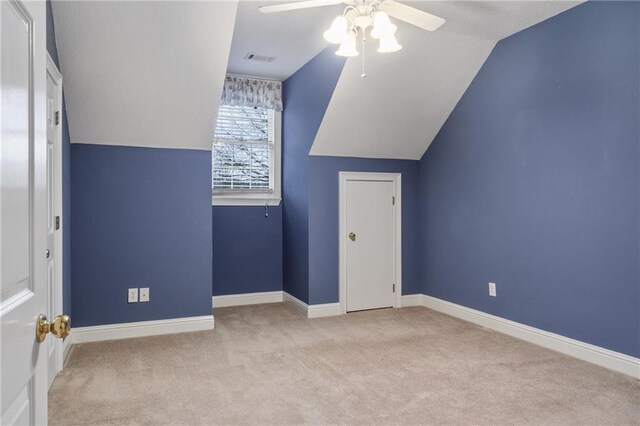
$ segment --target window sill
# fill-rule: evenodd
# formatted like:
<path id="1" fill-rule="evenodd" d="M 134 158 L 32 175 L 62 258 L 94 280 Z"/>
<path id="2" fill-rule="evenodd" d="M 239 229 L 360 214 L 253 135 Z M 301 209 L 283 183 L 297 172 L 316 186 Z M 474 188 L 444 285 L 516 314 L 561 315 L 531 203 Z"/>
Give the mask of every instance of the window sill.
<path id="1" fill-rule="evenodd" d="M 264 205 L 273 206 L 279 206 L 281 201 L 280 197 L 266 195 L 260 196 L 234 195 L 212 195 L 212 206 L 266 206 Z"/>

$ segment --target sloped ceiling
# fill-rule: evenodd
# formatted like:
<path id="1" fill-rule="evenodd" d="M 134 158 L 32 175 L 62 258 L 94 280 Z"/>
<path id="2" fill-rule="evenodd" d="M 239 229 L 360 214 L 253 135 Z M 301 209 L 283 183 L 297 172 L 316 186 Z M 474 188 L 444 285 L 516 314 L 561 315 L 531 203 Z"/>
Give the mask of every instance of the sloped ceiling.
<path id="1" fill-rule="evenodd" d="M 479 70 L 495 45 L 499 40 L 577 5 L 579 2 L 502 1 L 498 2 L 466 1 L 442 2 L 403 2 L 414 7 L 434 13 L 448 20 L 437 32 L 427 32 L 395 20 L 398 26 L 397 37 L 403 49 L 397 53 L 383 55 L 376 52 L 374 43 L 369 43 L 366 53 L 366 78 L 360 78 L 363 57 L 348 58 L 309 154 L 316 155 L 347 156 L 378 158 L 420 159 Z"/>
<path id="2" fill-rule="evenodd" d="M 234 28 L 237 5 L 235 1 L 213 2 L 141 2 L 55 1 L 53 11 L 72 143 L 79 143 L 211 150 L 211 144 Z"/>
<path id="3" fill-rule="evenodd" d="M 402 38 L 398 40 L 404 48 L 393 55 L 379 55 L 371 45 L 367 51 L 366 66 L 367 78 L 361 78 L 362 66 L 361 60 L 348 59 L 326 112 L 310 153 L 314 155 L 321 155 L 408 159 L 419 159 L 435 136 L 494 47 L 495 42 L 446 32 L 437 32 L 425 37 L 418 37 L 421 30 L 407 27 L 402 29 Z"/>
<path id="4" fill-rule="evenodd" d="M 343 7 L 322 7 L 271 14 L 265 14 L 259 11 L 258 6 L 288 2 L 290 0 L 271 0 L 269 1 L 240 1 L 238 9 L 229 62 L 228 73 L 255 76 L 280 80 L 285 80 L 324 49 L 327 45 L 321 35 Z M 250 61 L 244 58 L 249 53 L 276 58 L 271 62 Z"/>
<path id="5" fill-rule="evenodd" d="M 281 79 L 285 79 L 325 47 L 321 34 L 343 7 L 335 6 L 266 15 L 256 9 L 261 4 L 275 2 L 237 1 L 169 2 L 54 1 L 53 12 L 64 84 L 72 143 L 85 143 L 209 150 L 225 73 L 229 72 Z M 314 155 L 325 155 L 385 158 L 419 159 L 444 123 L 498 40 L 572 7 L 579 3 L 567 1 L 403 1 L 412 6 L 443 16 L 448 21 L 440 30 L 430 33 L 396 20 L 399 41 L 405 47 L 400 52 L 384 55 L 375 52 L 375 44 L 370 42 L 366 54 L 367 78 L 361 79 L 362 56 L 347 61 L 310 152 Z M 241 58 L 247 53 L 276 56 L 277 60 L 270 64 L 248 63 Z"/>

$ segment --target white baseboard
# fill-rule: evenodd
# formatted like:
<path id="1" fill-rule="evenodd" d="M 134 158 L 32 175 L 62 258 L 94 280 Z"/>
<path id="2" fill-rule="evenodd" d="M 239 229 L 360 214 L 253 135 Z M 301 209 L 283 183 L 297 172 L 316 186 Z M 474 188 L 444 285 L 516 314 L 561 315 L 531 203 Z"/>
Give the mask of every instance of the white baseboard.
<path id="1" fill-rule="evenodd" d="M 149 321 L 135 322 L 105 325 L 73 328 L 71 333 L 68 338 L 70 341 L 67 347 L 72 344 L 76 344 L 110 340 L 179 333 L 208 330 L 213 329 L 215 324 L 213 315 Z"/>
<path id="2" fill-rule="evenodd" d="M 283 291 L 273 291 L 271 292 L 264 292 L 213 296 L 212 299 L 212 306 L 215 308 L 248 305 L 283 302 Z"/>
<path id="3" fill-rule="evenodd" d="M 299 311 L 308 318 L 316 318 L 341 315 L 339 303 L 333 303 L 310 305 L 305 303 L 288 293 L 283 292 L 283 301 L 291 303 Z"/>
<path id="4" fill-rule="evenodd" d="M 283 291 L 275 291 L 271 292 L 266 292 L 213 296 L 212 301 L 213 308 L 249 305 L 283 302 L 290 302 L 302 313 L 308 318 L 315 318 L 341 315 L 340 307 L 340 303 L 332 303 L 309 305 L 305 303 L 288 293 Z M 414 294 L 402 296 L 402 306 L 422 306 L 422 294 Z"/>
<path id="5" fill-rule="evenodd" d="M 71 335 L 65 339 L 63 345 L 63 366 L 65 366 L 73 350 L 73 345 L 71 339 L 70 341 Z"/>
<path id="6" fill-rule="evenodd" d="M 289 303 L 293 306 L 301 313 L 307 317 L 308 305 L 290 294 L 286 292 L 283 292 L 283 301 Z"/>
<path id="7" fill-rule="evenodd" d="M 567 355 L 640 379 L 640 359 L 624 354 L 590 344 L 499 317 L 430 296 L 420 294 L 422 301 L 421 306 L 476 324 Z"/>
<path id="8" fill-rule="evenodd" d="M 307 318 L 316 318 L 334 316 L 341 315 L 340 304 L 338 303 L 328 303 L 324 304 L 308 305 Z"/>
<path id="9" fill-rule="evenodd" d="M 403 295 L 401 298 L 401 307 L 422 306 L 423 306 L 423 295 L 421 294 L 413 294 L 409 295 Z"/>
<path id="10" fill-rule="evenodd" d="M 430 296 L 419 294 L 402 296 L 402 307 L 422 306 L 547 348 L 627 375 L 640 380 L 640 359 L 523 324 Z M 74 328 L 64 345 L 64 360 L 68 358 L 74 344 L 157 335 L 208 330 L 213 329 L 215 324 L 213 315 L 205 316 L 117 324 Z M 216 307 L 264 303 L 289 302 L 308 318 L 315 318 L 340 315 L 340 304 L 336 303 L 309 305 L 286 292 L 254 293 L 242 295 L 218 296 L 214 297 L 213 302 Z"/>

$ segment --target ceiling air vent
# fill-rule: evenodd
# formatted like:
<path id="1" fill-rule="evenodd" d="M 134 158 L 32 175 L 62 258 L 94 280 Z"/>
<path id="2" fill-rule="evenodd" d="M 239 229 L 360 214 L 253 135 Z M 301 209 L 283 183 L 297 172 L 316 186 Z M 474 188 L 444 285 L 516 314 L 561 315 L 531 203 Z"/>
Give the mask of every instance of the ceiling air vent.
<path id="1" fill-rule="evenodd" d="M 276 58 L 276 57 L 253 54 L 254 53 L 249 53 L 245 55 L 243 59 L 251 61 L 265 62 L 269 63 L 273 62 Z"/>

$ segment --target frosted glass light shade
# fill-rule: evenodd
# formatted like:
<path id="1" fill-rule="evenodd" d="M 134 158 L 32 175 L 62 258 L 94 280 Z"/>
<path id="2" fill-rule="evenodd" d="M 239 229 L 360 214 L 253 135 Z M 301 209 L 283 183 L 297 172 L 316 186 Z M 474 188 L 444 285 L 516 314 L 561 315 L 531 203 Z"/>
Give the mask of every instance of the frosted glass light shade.
<path id="1" fill-rule="evenodd" d="M 347 20 L 345 16 L 340 15 L 335 18 L 332 23 L 329 29 L 323 33 L 324 39 L 330 43 L 335 44 L 341 44 L 347 39 L 348 35 L 348 24 Z"/>
<path id="2" fill-rule="evenodd" d="M 373 28 L 370 33 L 371 37 L 377 39 L 381 39 L 387 36 L 392 35 L 396 32 L 397 26 L 391 23 L 389 16 L 384 11 L 379 11 L 374 14 L 373 20 Z"/>
<path id="3" fill-rule="evenodd" d="M 380 39 L 380 43 L 379 47 L 377 51 L 380 53 L 390 53 L 395 52 L 403 48 L 399 45 L 394 35 L 390 34 Z"/>
<path id="4" fill-rule="evenodd" d="M 358 56 L 358 52 L 356 48 L 356 37 L 353 32 L 349 32 L 346 40 L 340 45 L 339 49 L 335 53 L 336 55 L 346 57 L 351 57 Z"/>

